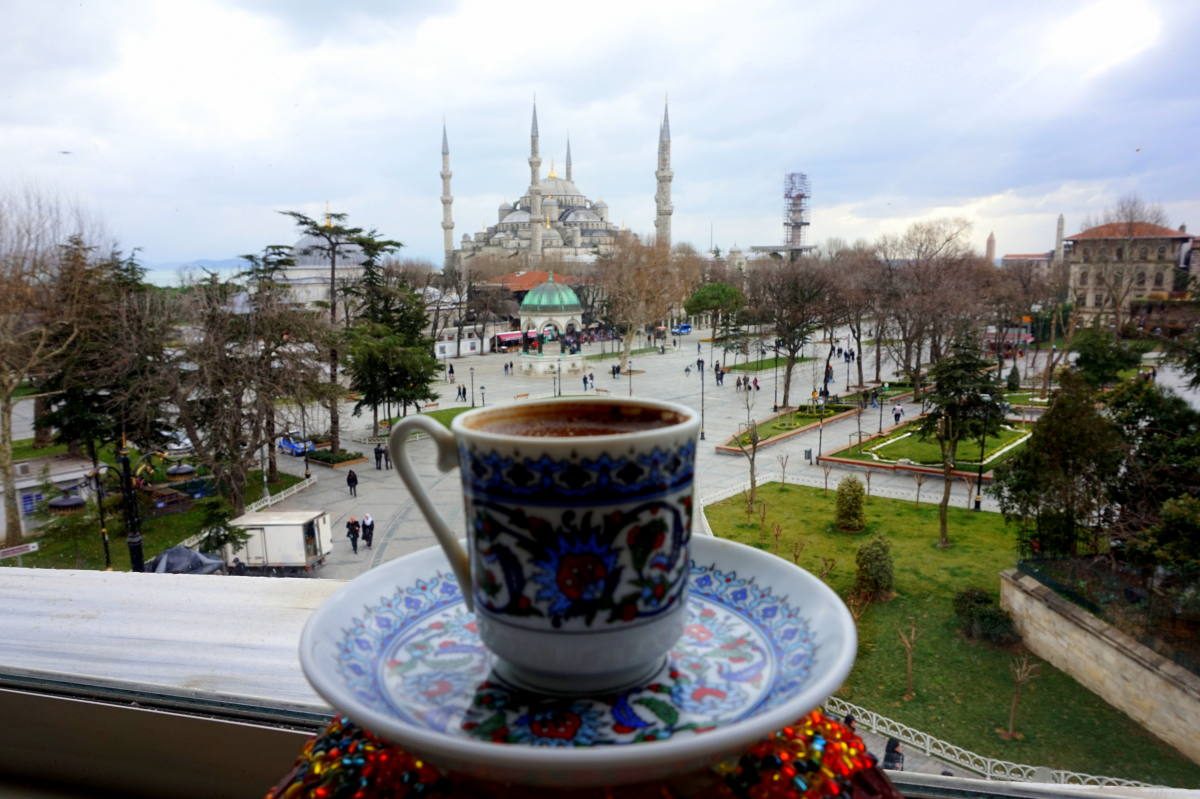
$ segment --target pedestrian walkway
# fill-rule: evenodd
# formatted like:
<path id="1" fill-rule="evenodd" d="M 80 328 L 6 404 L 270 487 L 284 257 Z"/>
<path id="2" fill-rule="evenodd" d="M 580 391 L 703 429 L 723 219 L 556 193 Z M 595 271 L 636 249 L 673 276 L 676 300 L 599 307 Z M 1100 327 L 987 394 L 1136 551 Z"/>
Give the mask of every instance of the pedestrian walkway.
<path id="1" fill-rule="evenodd" d="M 633 396 L 677 402 L 703 412 L 704 438 L 697 455 L 696 492 L 702 500 L 748 481 L 748 466 L 744 456 L 718 454 L 714 447 L 734 436 L 749 418 L 760 420 L 771 415 L 775 398 L 783 398 L 783 369 L 749 373 L 759 378 L 759 391 L 738 391 L 733 384 L 739 372 L 729 376 L 722 387 L 714 383 L 709 344 L 704 344 L 703 400 L 694 335 L 681 339 L 679 348 L 633 357 L 634 376 L 611 377 L 612 360 L 584 360 L 585 369 L 593 373 L 600 396 Z M 350 579 L 373 566 L 435 544 L 432 532 L 394 471 L 375 470 L 370 444 L 357 444 L 351 439 L 365 437 L 370 429 L 350 414 L 350 403 L 343 405 L 344 447 L 361 450 L 370 460 L 354 467 L 360 479 L 357 498 L 350 497 L 345 484 L 345 471 L 311 465 L 318 485 L 278 505 L 278 509 L 327 509 L 333 517 L 335 552 L 321 573 L 325 578 Z M 482 404 L 485 389 L 488 404 L 552 397 L 552 378 L 504 374 L 503 364 L 516 356 L 487 355 L 454 360 L 458 383 L 438 383 L 439 408 L 471 406 L 471 383 L 467 384 L 467 402 L 450 401 L 473 367 L 475 404 Z M 785 458 L 788 481 L 817 486 L 825 484 L 824 469 L 815 463 L 816 452 L 842 449 L 858 438 L 858 420 L 850 418 L 826 424 L 758 452 L 759 472 L 780 472 Z M 423 439 L 409 445 L 414 468 L 452 529 L 464 529 L 464 515 L 458 471 L 438 472 L 432 442 Z M 916 498 L 917 484 L 907 472 L 874 472 L 870 493 L 909 500 Z M 354 555 L 345 536 L 345 525 L 351 514 L 360 518 L 368 511 L 376 518 L 375 545 Z M 795 368 L 790 399 L 810 397 L 818 373 L 808 361 Z M 890 426 L 891 403 L 881 413 L 868 410 L 861 421 L 863 434 Z M 940 498 L 941 478 L 927 476 L 921 488 L 922 501 Z M 967 506 L 971 501 L 965 481 L 952 485 L 952 503 Z M 281 469 L 298 474 L 303 473 L 303 459 L 280 455 Z M 828 477 L 831 487 L 853 470 L 835 466 Z M 904 420 L 911 420 L 921 413 L 918 404 L 903 402 Z M 585 348 L 585 354 L 600 353 L 601 346 L 596 343 Z M 814 463 L 803 459 L 806 449 L 814 452 Z M 995 503 L 985 496 L 984 509 L 995 509 Z"/>

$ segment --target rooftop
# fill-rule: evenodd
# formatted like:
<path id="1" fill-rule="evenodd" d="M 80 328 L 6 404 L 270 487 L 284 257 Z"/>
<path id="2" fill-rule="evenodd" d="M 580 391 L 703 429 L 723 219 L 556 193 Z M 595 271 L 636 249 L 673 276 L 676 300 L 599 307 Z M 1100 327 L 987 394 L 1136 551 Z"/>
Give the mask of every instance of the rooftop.
<path id="1" fill-rule="evenodd" d="M 1172 228 L 1145 222 L 1113 222 L 1090 228 L 1066 238 L 1066 240 L 1121 239 L 1139 239 L 1143 238 L 1156 239 L 1176 239 L 1189 240 L 1193 238 L 1191 234 Z"/>

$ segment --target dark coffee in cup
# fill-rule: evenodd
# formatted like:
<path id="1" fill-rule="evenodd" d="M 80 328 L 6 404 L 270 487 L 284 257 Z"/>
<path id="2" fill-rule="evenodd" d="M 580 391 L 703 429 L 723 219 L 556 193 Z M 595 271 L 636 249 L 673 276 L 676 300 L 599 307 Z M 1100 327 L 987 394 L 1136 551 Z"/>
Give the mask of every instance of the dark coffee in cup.
<path id="1" fill-rule="evenodd" d="M 542 438 L 564 438 L 625 435 L 670 427 L 687 421 L 689 417 L 671 410 L 632 404 L 610 404 L 559 402 L 550 407 L 540 406 L 536 411 L 522 407 L 504 407 L 486 412 L 478 412 L 464 421 L 464 427 L 478 432 L 497 435 Z"/>

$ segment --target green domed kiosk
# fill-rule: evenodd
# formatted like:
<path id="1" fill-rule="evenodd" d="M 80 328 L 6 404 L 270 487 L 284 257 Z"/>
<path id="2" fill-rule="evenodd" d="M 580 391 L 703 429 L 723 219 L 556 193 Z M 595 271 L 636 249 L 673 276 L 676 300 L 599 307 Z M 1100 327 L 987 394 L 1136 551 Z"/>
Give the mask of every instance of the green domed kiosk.
<path id="1" fill-rule="evenodd" d="M 574 290 L 564 283 L 556 282 L 552 271 L 548 280 L 529 291 L 520 305 L 521 328 L 527 335 L 529 331 L 537 332 L 537 339 L 518 359 L 518 367 L 523 374 L 549 375 L 559 372 L 579 373 L 583 368 L 583 353 L 570 353 L 564 345 L 563 338 L 566 334 L 582 330 L 582 307 Z"/>

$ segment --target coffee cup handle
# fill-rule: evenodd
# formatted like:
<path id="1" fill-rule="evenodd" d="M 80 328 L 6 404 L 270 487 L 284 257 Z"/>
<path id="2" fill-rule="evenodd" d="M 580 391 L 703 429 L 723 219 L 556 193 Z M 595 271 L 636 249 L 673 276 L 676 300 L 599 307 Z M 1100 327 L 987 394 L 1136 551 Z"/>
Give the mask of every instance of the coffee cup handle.
<path id="1" fill-rule="evenodd" d="M 389 439 L 389 450 L 396 470 L 413 497 L 419 509 L 427 521 L 443 550 L 458 581 L 468 611 L 473 611 L 473 592 L 468 555 L 455 534 L 435 508 L 412 468 L 406 450 L 410 433 L 418 430 L 427 433 L 435 444 L 438 452 L 437 465 L 441 471 L 446 472 L 460 465 L 458 451 L 453 434 L 440 423 L 426 416 L 418 416 L 403 418 L 392 430 Z"/>

